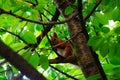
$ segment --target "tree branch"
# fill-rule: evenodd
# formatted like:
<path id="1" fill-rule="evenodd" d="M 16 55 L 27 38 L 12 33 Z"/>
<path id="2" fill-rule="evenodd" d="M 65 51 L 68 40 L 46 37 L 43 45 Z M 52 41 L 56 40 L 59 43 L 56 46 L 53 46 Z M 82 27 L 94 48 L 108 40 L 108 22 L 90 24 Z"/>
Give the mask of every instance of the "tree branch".
<path id="1" fill-rule="evenodd" d="M 85 22 L 83 18 L 82 10 L 83 8 L 82 4 L 82 0 L 78 0 L 78 9 L 79 15 L 78 13 L 79 17 L 79 21 L 82 29 L 82 31 L 84 34 L 87 40 L 89 39 L 89 36 L 85 26 Z"/>
<path id="2" fill-rule="evenodd" d="M 26 44 L 29 44 L 27 42 L 18 35 L 14 33 L 9 31 L 2 28 L 0 28 L 0 30 L 1 30 L 10 34 L 13 35 L 22 41 Z"/>
<path id="3" fill-rule="evenodd" d="M 18 70 L 20 70 L 22 74 L 28 76 L 26 77 L 30 78 L 30 80 L 46 80 L 46 78 L 41 74 L 31 65 L 24 59 L 10 48 L 4 44 L 4 43 L 0 41 L 0 55 L 5 58 L 5 59 L 11 63 L 11 65 L 15 66 Z"/>
<path id="4" fill-rule="evenodd" d="M 6 11 L 6 10 L 0 8 L 0 14 L 8 14 L 15 17 L 23 20 L 24 21 L 26 21 L 38 24 L 47 25 L 52 25 L 59 24 L 63 24 L 69 21 L 76 16 L 77 16 L 78 13 L 76 12 L 72 15 L 69 17 L 65 19 L 67 20 L 56 22 L 57 21 L 45 22 L 37 21 L 26 18 L 23 17 L 15 14 L 10 11 Z"/>
<path id="5" fill-rule="evenodd" d="M 49 65 L 49 66 L 59 72 L 72 79 L 77 80 L 78 80 L 78 79 L 62 71 L 58 69 L 51 65 Z"/>
<path id="6" fill-rule="evenodd" d="M 87 15 L 84 19 L 86 21 L 94 12 L 97 7 L 98 7 L 102 0 L 98 0 L 93 8 Z"/>
<path id="7" fill-rule="evenodd" d="M 75 56 L 73 55 L 71 56 L 67 57 L 69 58 L 64 59 L 54 58 L 56 59 L 51 59 L 50 58 L 49 63 L 52 64 L 65 63 L 69 63 L 75 65 L 77 65 Z"/>

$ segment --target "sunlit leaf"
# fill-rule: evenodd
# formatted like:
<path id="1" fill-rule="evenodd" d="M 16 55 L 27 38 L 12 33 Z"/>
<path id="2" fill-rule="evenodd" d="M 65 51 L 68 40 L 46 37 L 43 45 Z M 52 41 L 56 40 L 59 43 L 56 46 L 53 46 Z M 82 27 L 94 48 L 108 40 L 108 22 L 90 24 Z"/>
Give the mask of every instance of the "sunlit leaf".
<path id="1" fill-rule="evenodd" d="M 32 63 L 30 60 L 32 55 L 33 58 L 32 53 L 30 50 L 28 50 L 23 52 L 25 54 L 22 54 L 26 56 L 23 56 L 25 60 L 26 59 L 28 62 Z M 35 65 L 35 67 L 36 67 L 36 66 Z"/>
<path id="2" fill-rule="evenodd" d="M 10 44 L 13 42 L 13 36 L 11 35 L 6 35 L 6 38 L 4 39 L 5 43 L 9 45 Z"/>
<path id="3" fill-rule="evenodd" d="M 32 32 L 24 30 L 20 35 L 22 38 L 23 39 L 27 42 L 33 44 L 35 44 L 37 42 L 36 38 Z"/>
<path id="4" fill-rule="evenodd" d="M 31 56 L 29 61 L 32 65 L 33 66 L 36 68 L 38 66 L 40 58 L 39 60 L 39 57 L 37 53 L 35 53 L 32 55 Z"/>
<path id="5" fill-rule="evenodd" d="M 103 24 L 107 24 L 108 23 L 108 19 L 104 14 L 97 12 L 95 14 L 97 18 L 98 18 L 100 23 Z"/>
<path id="6" fill-rule="evenodd" d="M 11 45 L 10 45 L 12 49 L 16 51 L 21 49 L 26 46 L 25 45 L 24 43 L 15 43 Z"/>

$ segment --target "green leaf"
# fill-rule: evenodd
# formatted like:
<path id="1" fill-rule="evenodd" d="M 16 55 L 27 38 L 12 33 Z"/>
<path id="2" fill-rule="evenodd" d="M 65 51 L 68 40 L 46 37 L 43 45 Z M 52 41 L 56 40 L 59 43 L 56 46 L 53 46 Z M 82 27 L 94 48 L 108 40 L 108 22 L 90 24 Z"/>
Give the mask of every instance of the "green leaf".
<path id="1" fill-rule="evenodd" d="M 4 69 L 1 65 L 0 68 L 0 72 L 4 71 Z"/>
<path id="2" fill-rule="evenodd" d="M 40 25 L 36 24 L 35 28 L 37 28 L 35 29 L 39 31 L 43 30 L 43 27 Z"/>
<path id="3" fill-rule="evenodd" d="M 44 55 L 40 55 L 40 64 L 42 68 L 46 70 L 49 66 L 48 57 Z"/>
<path id="4" fill-rule="evenodd" d="M 114 55 L 109 57 L 111 63 L 115 65 L 120 65 L 120 44 L 116 44 L 116 50 L 115 48 L 116 52 L 115 51 Z"/>
<path id="5" fill-rule="evenodd" d="M 119 8 L 114 8 L 116 9 L 112 10 L 111 14 L 112 13 L 111 15 L 113 20 L 119 20 L 120 18 L 119 16 L 120 10 Z"/>
<path id="6" fill-rule="evenodd" d="M 99 36 L 95 36 L 93 37 L 92 37 L 89 39 L 87 45 L 89 46 L 93 46 L 91 47 L 95 50 L 98 50 L 103 44 L 105 40 L 105 39 Z"/>
<path id="7" fill-rule="evenodd" d="M 0 80 L 8 80 L 6 79 L 2 76 L 0 76 Z"/>
<path id="8" fill-rule="evenodd" d="M 103 44 L 100 48 L 100 54 L 103 56 L 101 57 L 105 57 L 108 53 L 109 52 L 108 43 Z"/>
<path id="9" fill-rule="evenodd" d="M 88 0 L 88 3 L 95 3 L 97 1 L 95 0 Z"/>
<path id="10" fill-rule="evenodd" d="M 50 44 L 47 39 L 46 37 L 44 38 L 43 38 L 39 46 L 40 48 L 47 47 L 50 45 Z"/>
<path id="11" fill-rule="evenodd" d="M 120 78 L 120 67 L 115 67 L 117 68 L 112 69 L 111 73 L 114 79 L 115 80 L 119 80 Z"/>
<path id="12" fill-rule="evenodd" d="M 40 58 L 39 60 L 39 57 L 37 53 L 33 53 L 35 54 L 31 55 L 29 62 L 36 68 L 38 66 Z"/>
<path id="13" fill-rule="evenodd" d="M 65 15 L 68 15 L 74 11 L 74 9 L 70 6 L 68 6 L 65 10 Z"/>
<path id="14" fill-rule="evenodd" d="M 107 24 L 108 23 L 108 19 L 104 14 L 97 12 L 95 14 L 97 18 L 98 18 L 100 23 L 103 24 Z"/>
<path id="15" fill-rule="evenodd" d="M 110 32 L 110 29 L 107 27 L 102 27 L 101 30 L 102 32 L 106 33 Z"/>
<path id="16" fill-rule="evenodd" d="M 7 0 L 2 0 L 3 5 L 5 3 L 6 3 Z"/>
<path id="17" fill-rule="evenodd" d="M 120 36 L 117 36 L 117 40 L 119 44 L 120 42 Z"/>
<path id="18" fill-rule="evenodd" d="M 120 65 L 120 57 L 118 56 L 113 56 L 109 57 L 109 60 L 111 64 L 116 65 Z"/>
<path id="19" fill-rule="evenodd" d="M 109 49 L 109 56 L 111 56 L 111 57 L 115 55 L 117 50 L 117 43 L 113 42 L 109 43 L 109 47 L 108 45 Z"/>
<path id="20" fill-rule="evenodd" d="M 111 1 L 107 0 L 102 0 L 102 3 L 100 4 L 105 5 L 109 5 L 107 4 Z"/>
<path id="21" fill-rule="evenodd" d="M 31 58 L 32 54 L 31 50 L 28 50 L 24 52 L 24 56 L 25 54 L 24 59 L 25 59 L 29 62 Z"/>
<path id="22" fill-rule="evenodd" d="M 22 40 L 23 39 L 27 42 L 31 44 L 33 44 L 37 43 L 37 42 L 36 38 L 32 32 L 24 30 L 20 35 L 21 38 L 22 36 Z"/>
<path id="23" fill-rule="evenodd" d="M 114 28 L 114 32 L 117 34 L 120 34 L 120 25 L 118 25 L 118 26 Z"/>
<path id="24" fill-rule="evenodd" d="M 5 39 L 4 40 L 6 44 L 10 45 L 13 41 L 13 36 L 11 35 L 6 35 Z"/>
<path id="25" fill-rule="evenodd" d="M 88 80 L 98 80 L 100 78 L 100 74 L 96 74 L 96 75 L 91 76 L 86 79 Z"/>
<path id="26" fill-rule="evenodd" d="M 12 49 L 16 51 L 21 49 L 26 46 L 25 45 L 24 43 L 15 43 L 11 45 L 10 45 Z"/>
<path id="27" fill-rule="evenodd" d="M 94 25 L 96 29 L 96 26 L 99 30 L 99 19 L 96 17 L 94 17 L 92 21 L 93 27 Z"/>

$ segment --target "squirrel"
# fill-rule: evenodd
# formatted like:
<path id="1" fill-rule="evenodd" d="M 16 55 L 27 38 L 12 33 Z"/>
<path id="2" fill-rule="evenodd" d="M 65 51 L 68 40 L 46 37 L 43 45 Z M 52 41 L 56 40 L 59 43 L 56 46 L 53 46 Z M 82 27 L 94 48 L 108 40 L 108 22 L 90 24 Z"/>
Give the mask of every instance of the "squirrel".
<path id="1" fill-rule="evenodd" d="M 58 37 L 58 35 L 56 33 L 55 31 L 53 36 L 50 36 L 50 40 L 51 44 L 53 47 L 53 48 L 57 53 L 58 57 L 62 56 L 63 58 L 67 58 L 72 55 L 73 49 L 72 50 L 72 45 L 68 42 L 65 41 Z"/>

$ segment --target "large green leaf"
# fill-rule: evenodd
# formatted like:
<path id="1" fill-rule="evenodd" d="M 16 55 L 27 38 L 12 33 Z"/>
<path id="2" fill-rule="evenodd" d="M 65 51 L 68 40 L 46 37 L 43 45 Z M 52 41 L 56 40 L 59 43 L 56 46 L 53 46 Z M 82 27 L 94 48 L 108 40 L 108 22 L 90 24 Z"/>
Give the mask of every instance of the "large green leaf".
<path id="1" fill-rule="evenodd" d="M 107 43 L 103 44 L 100 48 L 100 53 L 102 56 L 103 57 L 104 57 L 108 54 L 109 50 L 108 45 L 110 44 Z"/>
<path id="2" fill-rule="evenodd" d="M 37 41 L 35 36 L 32 32 L 25 30 L 19 35 L 23 38 L 21 39 L 23 39 L 27 42 L 31 44 L 35 44 Z"/>
<path id="3" fill-rule="evenodd" d="M 109 56 L 111 56 L 111 57 L 115 55 L 117 50 L 117 43 L 113 42 L 110 42 L 108 48 L 109 46 Z"/>
<path id="4" fill-rule="evenodd" d="M 109 57 L 110 63 L 114 65 L 120 65 L 120 56 L 111 56 L 113 57 Z"/>
<path id="5" fill-rule="evenodd" d="M 103 14 L 99 12 L 96 12 L 95 15 L 99 20 L 100 23 L 103 24 L 107 24 L 108 22 L 108 18 Z"/>
<path id="6" fill-rule="evenodd" d="M 110 56 L 109 58 L 111 63 L 115 65 L 120 65 L 120 44 L 117 44 L 116 47 L 115 51 L 116 49 L 116 51 L 113 56 Z"/>
<path id="7" fill-rule="evenodd" d="M 21 49 L 26 46 L 25 45 L 24 43 L 15 43 L 11 45 L 10 45 L 12 49 L 16 51 Z"/>
<path id="8" fill-rule="evenodd" d="M 88 41 L 87 45 L 92 46 L 92 47 L 94 50 L 98 50 L 104 43 L 105 39 L 99 36 L 93 36 L 95 37 L 91 37 Z"/>
<path id="9" fill-rule="evenodd" d="M 32 54 L 29 61 L 32 65 L 33 66 L 36 68 L 39 64 L 39 61 L 40 59 L 37 53 L 33 53 L 35 54 Z"/>
<path id="10" fill-rule="evenodd" d="M 40 55 L 40 64 L 42 68 L 46 70 L 49 66 L 48 57 L 44 55 Z"/>
<path id="11" fill-rule="evenodd" d="M 10 45 L 13 41 L 13 36 L 8 34 L 8 35 L 5 36 L 4 41 L 6 44 Z"/>

